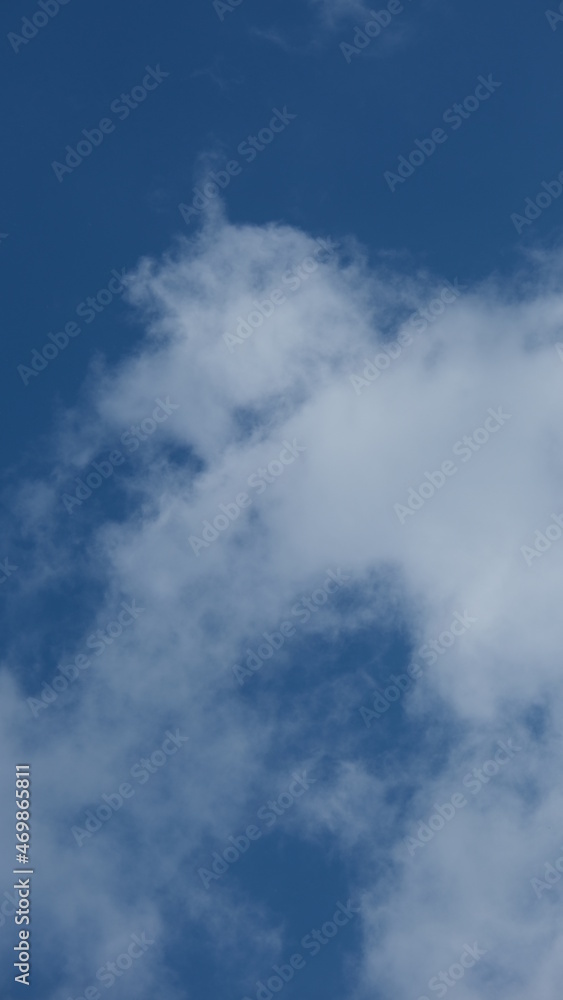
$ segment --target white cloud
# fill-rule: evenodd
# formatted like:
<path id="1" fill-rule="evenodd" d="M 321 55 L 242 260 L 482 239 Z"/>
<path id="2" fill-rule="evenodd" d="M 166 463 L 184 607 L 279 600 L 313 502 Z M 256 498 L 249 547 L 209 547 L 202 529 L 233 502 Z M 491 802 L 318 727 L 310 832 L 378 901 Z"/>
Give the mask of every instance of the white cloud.
<path id="1" fill-rule="evenodd" d="M 352 242 L 314 271 L 237 352 L 229 353 L 222 336 L 317 246 L 313 238 L 286 226 L 232 227 L 216 215 L 190 243 L 181 241 L 163 262 L 143 261 L 128 292 L 147 324 L 147 341 L 115 371 L 92 375 L 85 404 L 69 416 L 53 445 L 54 477 L 38 483 L 40 503 L 25 485 L 24 527 L 39 569 L 29 574 L 20 599 L 34 602 L 44 585 L 41 560 L 69 519 L 59 500 L 69 468 L 92 459 L 167 394 L 180 405 L 139 459 L 135 477 L 121 480 L 126 513 L 94 528 L 77 510 L 71 528 L 87 540 L 91 575 L 105 594 L 90 606 L 76 652 L 94 629 L 110 620 L 121 600 L 134 597 L 146 612 L 73 687 L 71 704 L 61 699 L 34 720 L 7 673 L 17 673 L 18 644 L 14 642 L 3 674 L 3 760 L 12 760 L 15 747 L 42 748 L 35 785 L 39 815 L 36 851 L 43 873 L 35 905 L 51 914 L 53 933 L 74 941 L 78 897 L 88 900 L 88 944 L 60 974 L 69 993 L 89 983 L 98 965 L 120 949 L 120 931 L 136 932 L 139 916 L 159 934 L 167 922 L 154 888 L 177 872 L 196 871 L 204 841 L 234 833 L 259 802 L 316 748 L 334 755 L 338 765 L 303 806 L 302 836 L 325 837 L 364 860 L 351 877 L 365 904 L 362 974 L 367 996 L 382 981 L 389 993 L 423 996 L 429 977 L 456 960 L 466 941 L 482 941 L 489 954 L 458 984 L 456 997 L 554 998 L 560 959 L 553 892 L 537 900 L 528 883 L 545 860 L 558 854 L 560 806 L 558 801 L 561 619 L 557 587 L 563 544 L 527 566 L 519 550 L 562 509 L 563 368 L 554 352 L 563 306 L 557 283 L 558 259 L 538 259 L 523 294 L 518 283 L 475 287 L 419 334 L 396 361 L 357 396 L 349 381 L 388 339 L 409 328 L 408 316 L 443 287 L 442 279 L 378 266 L 371 271 Z M 455 611 L 467 610 L 478 622 L 433 666 L 404 701 L 422 749 L 417 765 L 374 779 L 361 740 L 378 738 L 376 724 L 367 735 L 356 708 L 370 689 L 355 666 L 331 681 L 309 663 L 311 697 L 318 693 L 327 715 L 313 745 L 305 706 L 281 712 L 274 687 L 261 684 L 255 700 L 243 698 L 230 670 L 245 645 L 283 619 L 293 602 L 319 585 L 331 566 L 351 572 L 356 605 L 329 604 L 307 627 L 340 638 L 365 628 L 408 631 L 415 648 L 443 631 Z M 528 741 L 521 758 L 407 865 L 399 848 L 412 823 L 430 813 L 435 801 L 456 791 L 465 772 L 487 758 L 490 746 L 507 735 Z M 163 731 L 177 724 L 191 741 L 90 844 L 78 850 L 68 831 L 81 812 L 126 777 L 131 763 L 156 747 Z M 191 892 L 190 915 L 218 928 L 228 960 L 238 940 L 254 940 L 247 962 L 257 964 L 283 940 L 275 920 L 252 897 Z M 296 438 L 307 449 L 197 558 L 187 540 L 248 485 L 248 476 L 277 457 L 284 441 Z M 393 507 L 452 455 L 452 447 L 500 406 L 511 417 L 424 505 L 401 525 Z M 58 582 L 72 574 L 73 549 L 61 539 L 53 571 Z M 128 836 L 134 838 L 143 873 L 119 869 Z M 159 996 L 175 998 L 154 953 L 142 960 L 159 980 Z M 530 706 L 544 708 L 544 731 L 525 725 Z M 404 794 L 403 807 L 376 813 L 396 787 Z M 4 768 L 1 789 L 7 798 L 12 774 Z M 377 863 L 389 866 L 382 881 Z"/>

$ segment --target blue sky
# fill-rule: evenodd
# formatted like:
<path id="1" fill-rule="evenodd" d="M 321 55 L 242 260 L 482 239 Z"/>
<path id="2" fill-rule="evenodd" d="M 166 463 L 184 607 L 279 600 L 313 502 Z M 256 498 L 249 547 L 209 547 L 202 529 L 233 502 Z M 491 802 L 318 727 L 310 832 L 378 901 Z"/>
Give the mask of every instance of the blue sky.
<path id="1" fill-rule="evenodd" d="M 1 837 L 0 938 L 5 996 L 22 992 L 13 979 L 14 766 L 32 765 L 32 995 L 52 1000 L 159 997 L 163 1000 L 429 999 L 455 992 L 456 1000 L 553 1000 L 560 992 L 561 764 L 560 581 L 563 539 L 561 448 L 563 152 L 558 133 L 563 16 L 540 6 L 408 0 L 367 8 L 358 0 L 307 0 L 176 3 L 6 3 L 3 7 L 2 94 L 11 154 L 4 157 L 0 243 L 4 342 L 1 530 L 0 772 L 6 819 Z"/>

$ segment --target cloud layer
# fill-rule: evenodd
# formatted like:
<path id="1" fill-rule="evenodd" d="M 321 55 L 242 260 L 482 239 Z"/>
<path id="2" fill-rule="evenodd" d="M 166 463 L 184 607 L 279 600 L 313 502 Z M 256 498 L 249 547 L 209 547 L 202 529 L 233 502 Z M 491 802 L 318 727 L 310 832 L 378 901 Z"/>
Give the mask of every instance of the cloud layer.
<path id="1" fill-rule="evenodd" d="M 233 869 L 209 893 L 196 872 L 231 834 L 244 830 L 262 802 L 286 789 L 294 770 L 318 766 L 318 781 L 272 833 L 340 856 L 352 896 L 361 901 L 359 970 L 349 979 L 347 996 L 428 996 L 429 982 L 476 942 L 486 953 L 458 981 L 456 997 L 553 1000 L 561 974 L 557 885 L 535 893 L 530 881 L 561 853 L 558 771 L 561 765 L 561 620 L 557 582 L 563 556 L 561 444 L 563 367 L 554 347 L 563 319 L 557 256 L 537 255 L 513 281 L 457 290 L 454 276 L 431 276 L 411 264 L 369 263 L 355 243 L 281 226 L 232 226 L 216 213 L 190 242 L 182 240 L 160 261 L 143 260 L 128 282 L 128 299 L 147 329 L 135 353 L 113 371 L 96 362 L 75 411 L 62 414 L 43 459 L 49 471 L 28 469 L 18 493 L 18 552 L 26 567 L 13 591 L 23 609 L 41 606 L 37 638 L 14 639 L 2 668 L 2 761 L 33 747 L 37 866 L 43 872 L 35 900 L 40 917 L 49 912 L 52 941 L 71 942 L 57 972 L 60 987 L 73 996 L 95 980 L 96 970 L 121 951 L 133 933 L 150 932 L 156 943 L 120 983 L 124 996 L 186 996 L 166 972 L 172 898 L 187 926 L 202 926 L 234 995 L 243 994 L 291 945 L 267 897 Z M 135 763 L 159 752 L 169 729 L 190 737 L 80 848 L 70 830 L 130 778 Z M 140 445 L 70 514 L 60 499 L 130 433 Z M 420 647 L 422 675 L 383 718 L 361 719 L 392 671 L 402 674 Z M 232 671 L 289 618 L 296 633 L 242 688 Z M 82 651 L 92 660 L 55 698 L 33 710 L 27 701 Z M 467 803 L 412 855 L 405 844 L 455 792 Z M 467 776 L 493 758 L 500 739 L 520 748 L 472 792 Z M 67 634 L 52 632 L 47 600 L 51 588 L 70 593 Z M 118 636 L 108 627 L 131 601 L 143 609 Z M 328 599 L 314 601 L 330 570 L 348 578 Z M 456 613 L 475 620 L 453 643 L 446 636 Z M 168 405 L 168 418 L 153 429 L 153 410 Z M 8 797 L 12 767 L 4 764 L 2 789 Z M 87 572 L 88 584 L 71 594 L 77 575 Z M 288 697 L 297 669 L 304 690 Z M 377 755 L 392 749 L 384 770 Z"/>

